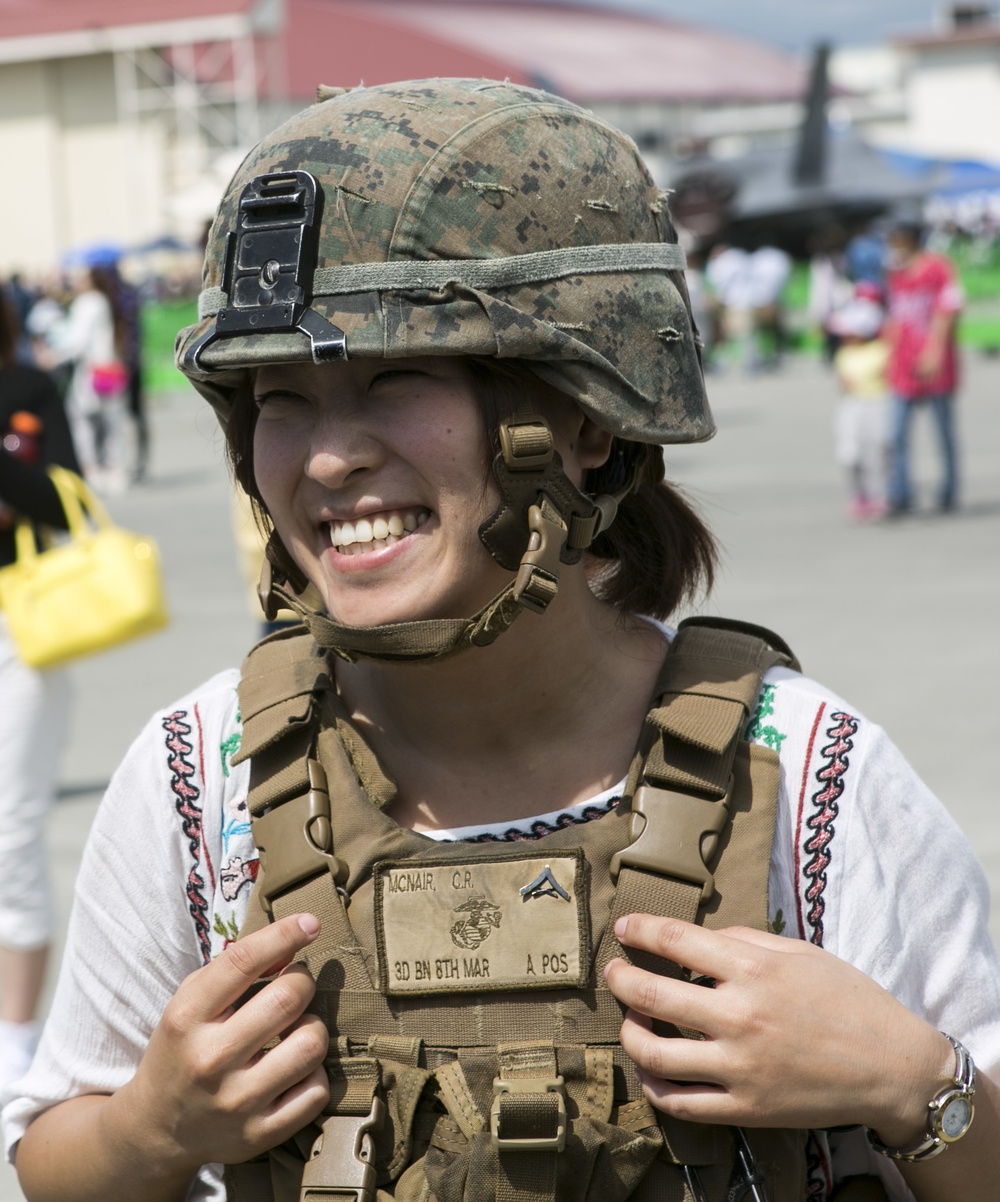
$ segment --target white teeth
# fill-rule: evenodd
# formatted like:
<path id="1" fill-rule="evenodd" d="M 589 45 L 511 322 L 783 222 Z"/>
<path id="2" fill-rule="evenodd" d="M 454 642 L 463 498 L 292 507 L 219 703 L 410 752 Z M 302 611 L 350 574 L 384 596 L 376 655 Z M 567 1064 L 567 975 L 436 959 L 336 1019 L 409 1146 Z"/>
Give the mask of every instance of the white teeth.
<path id="1" fill-rule="evenodd" d="M 357 554 L 365 550 L 378 550 L 391 545 L 426 523 L 430 515 L 426 510 L 393 511 L 392 513 L 371 518 L 360 518 L 355 521 L 329 522 L 330 544 L 345 554 Z"/>

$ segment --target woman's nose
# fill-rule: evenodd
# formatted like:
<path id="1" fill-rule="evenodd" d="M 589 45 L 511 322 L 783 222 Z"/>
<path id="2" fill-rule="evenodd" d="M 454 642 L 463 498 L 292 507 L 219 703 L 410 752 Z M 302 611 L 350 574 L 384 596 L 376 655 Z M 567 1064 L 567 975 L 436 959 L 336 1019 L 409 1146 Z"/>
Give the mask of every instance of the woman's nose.
<path id="1" fill-rule="evenodd" d="M 363 404 L 351 405 L 339 405 L 322 413 L 314 427 L 305 469 L 306 475 L 329 488 L 339 488 L 353 481 L 357 476 L 377 469 L 385 461 L 385 445 L 364 412 Z"/>

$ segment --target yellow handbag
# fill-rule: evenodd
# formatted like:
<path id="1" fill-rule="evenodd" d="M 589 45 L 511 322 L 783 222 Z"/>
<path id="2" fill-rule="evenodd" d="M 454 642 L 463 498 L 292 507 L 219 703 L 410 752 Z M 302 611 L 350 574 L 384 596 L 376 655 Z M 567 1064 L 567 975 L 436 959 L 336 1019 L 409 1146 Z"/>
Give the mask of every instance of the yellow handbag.
<path id="1" fill-rule="evenodd" d="M 0 603 L 11 637 L 24 663 L 37 668 L 49 668 L 164 628 L 169 622 L 158 551 L 154 540 L 115 526 L 104 508 L 81 478 L 61 467 L 49 467 L 49 474 L 57 489 L 67 520 L 69 536 L 38 551 L 31 521 L 20 519 L 16 533 L 17 562 L 0 569 Z"/>

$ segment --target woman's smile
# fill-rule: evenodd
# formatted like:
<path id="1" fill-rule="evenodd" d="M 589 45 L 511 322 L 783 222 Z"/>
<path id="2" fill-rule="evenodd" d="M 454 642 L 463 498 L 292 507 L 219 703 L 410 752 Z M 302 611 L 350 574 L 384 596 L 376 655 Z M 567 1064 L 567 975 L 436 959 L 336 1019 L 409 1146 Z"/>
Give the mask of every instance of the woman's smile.
<path id="1" fill-rule="evenodd" d="M 362 360 L 323 366 L 300 364 L 260 368 L 254 384 L 259 412 L 255 437 L 255 473 L 264 501 L 286 548 L 320 592 L 332 617 L 348 625 L 366 626 L 431 617 L 461 617 L 475 612 L 509 580 L 478 540 L 478 527 L 497 505 L 496 489 L 487 478 L 486 438 L 481 410 L 467 365 L 453 358 L 414 360 Z"/>
<path id="2" fill-rule="evenodd" d="M 395 509 L 360 517 L 355 520 L 334 521 L 328 522 L 330 545 L 342 554 L 353 556 L 370 551 L 381 551 L 401 541 L 426 523 L 431 514 L 422 507 L 402 509 Z"/>

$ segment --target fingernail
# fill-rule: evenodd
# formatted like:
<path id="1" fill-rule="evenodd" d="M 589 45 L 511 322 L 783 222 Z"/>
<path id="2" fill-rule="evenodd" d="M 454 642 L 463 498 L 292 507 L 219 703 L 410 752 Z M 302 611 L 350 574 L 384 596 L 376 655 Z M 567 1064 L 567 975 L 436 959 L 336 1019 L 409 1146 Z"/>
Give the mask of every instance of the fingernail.
<path id="1" fill-rule="evenodd" d="M 313 914 L 302 914 L 298 916 L 298 923 L 303 932 L 311 939 L 315 938 L 318 934 L 320 929 L 320 922 Z"/>
<path id="2" fill-rule="evenodd" d="M 627 930 L 629 920 L 627 915 L 617 920 L 614 925 L 614 930 L 615 934 L 619 939 L 623 937 Z"/>

